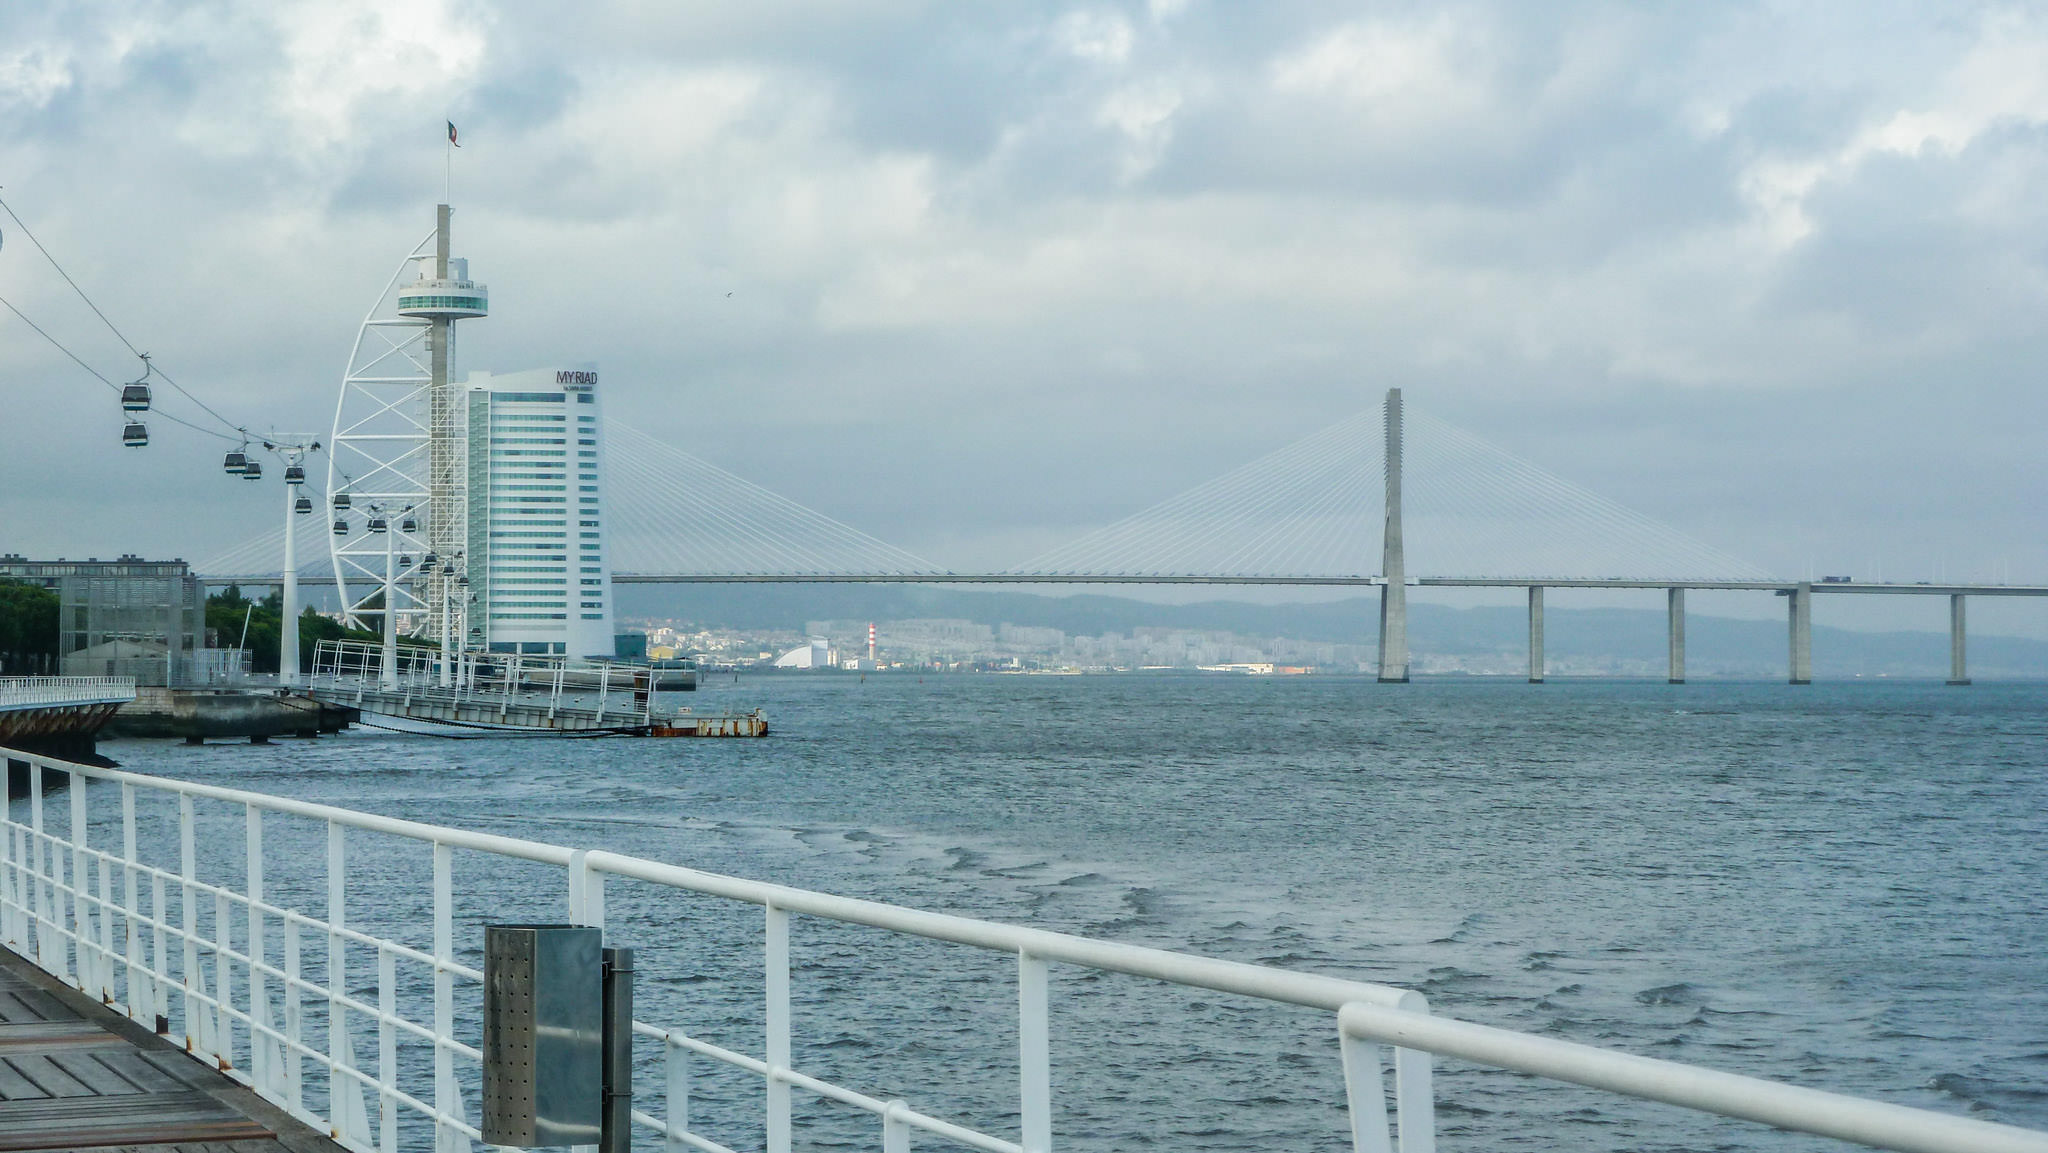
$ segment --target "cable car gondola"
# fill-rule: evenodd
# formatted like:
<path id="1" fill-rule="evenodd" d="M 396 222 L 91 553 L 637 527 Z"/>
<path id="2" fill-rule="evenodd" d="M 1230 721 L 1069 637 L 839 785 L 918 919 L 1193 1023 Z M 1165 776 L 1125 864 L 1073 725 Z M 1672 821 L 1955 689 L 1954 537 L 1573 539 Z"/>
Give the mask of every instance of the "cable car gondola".
<path id="1" fill-rule="evenodd" d="M 410 554 L 401 554 L 398 558 L 398 563 L 401 568 L 410 567 L 412 562 Z"/>
<path id="2" fill-rule="evenodd" d="M 238 449 L 225 454 L 223 462 L 223 471 L 229 475 L 242 475 L 251 463 L 245 452 Z"/>
<path id="3" fill-rule="evenodd" d="M 294 512 L 297 514 L 310 514 L 313 510 L 313 504 L 309 497 L 301 495 L 296 498 L 294 504 Z"/>
<path id="4" fill-rule="evenodd" d="M 246 480 L 260 480 L 262 476 L 262 468 L 259 460 L 247 460 L 241 474 Z"/>
<path id="5" fill-rule="evenodd" d="M 416 533 L 418 528 L 416 520 L 410 517 L 406 517 L 401 524 L 401 531 L 408 534 Z"/>
<path id="6" fill-rule="evenodd" d="M 437 553 L 429 552 L 422 557 L 421 567 L 423 572 L 431 572 L 436 568 L 438 561 Z"/>
<path id="7" fill-rule="evenodd" d="M 349 532 L 349 527 L 348 522 L 344 519 L 337 518 L 333 522 L 332 527 L 332 531 L 335 536 L 347 536 Z"/>
<path id="8" fill-rule="evenodd" d="M 123 445 L 127 447 L 145 447 L 148 443 L 148 435 L 146 427 L 143 423 L 131 421 L 125 424 L 122 441 Z"/>
<path id="9" fill-rule="evenodd" d="M 305 481 L 305 472 L 302 466 L 297 464 L 291 464 L 286 467 L 284 474 L 284 479 L 287 484 L 294 485 L 302 485 Z"/>
<path id="10" fill-rule="evenodd" d="M 352 503 L 351 496 L 348 492 L 341 492 L 333 495 L 332 504 L 335 510 L 345 510 L 350 508 Z"/>
<path id="11" fill-rule="evenodd" d="M 368 530 L 374 533 L 381 533 L 387 531 L 388 523 L 385 517 L 381 516 L 372 516 L 368 522 Z"/>
<path id="12" fill-rule="evenodd" d="M 121 400 L 123 410 L 132 413 L 148 412 L 151 406 L 151 390 L 147 385 L 138 381 L 124 385 L 122 389 Z"/>

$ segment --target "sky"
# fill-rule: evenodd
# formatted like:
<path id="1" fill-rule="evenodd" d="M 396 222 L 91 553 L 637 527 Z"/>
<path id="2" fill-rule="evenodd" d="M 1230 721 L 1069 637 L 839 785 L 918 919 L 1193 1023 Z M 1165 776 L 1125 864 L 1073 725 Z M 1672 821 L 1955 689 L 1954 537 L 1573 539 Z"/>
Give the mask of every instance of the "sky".
<path id="1" fill-rule="evenodd" d="M 348 346 L 379 288 L 431 224 L 447 179 L 457 252 L 492 290 L 492 317 L 464 325 L 462 363 L 496 371 L 585 360 L 601 364 L 609 414 L 861 529 L 958 570 L 1006 567 L 1375 405 L 1390 386 L 1433 415 L 1775 574 L 2048 582 L 2048 403 L 2041 372 L 2048 335 L 2048 4 L 1736 3 L 1150 3 L 969 5 L 898 0 L 687 4 L 144 2 L 0 5 L 0 195 L 132 341 L 208 404 L 253 429 L 327 434 Z M 105 388 L 0 310 L 0 552 L 209 556 L 275 520 L 276 491 L 221 476 L 221 443 L 157 420 L 148 450 L 119 449 L 120 417 Z M 137 366 L 9 221 L 0 217 L 0 294 L 115 381 Z M 2048 633 L 2036 606 L 1986 606 L 2015 632 Z M 1937 628 L 1933 604 L 1886 618 Z"/>

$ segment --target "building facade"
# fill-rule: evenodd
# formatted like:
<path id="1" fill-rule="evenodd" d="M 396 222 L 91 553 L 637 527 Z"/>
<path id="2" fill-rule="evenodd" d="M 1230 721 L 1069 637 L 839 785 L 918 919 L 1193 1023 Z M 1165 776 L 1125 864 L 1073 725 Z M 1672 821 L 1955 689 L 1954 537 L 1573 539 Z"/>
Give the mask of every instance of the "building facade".
<path id="1" fill-rule="evenodd" d="M 610 660 L 614 654 L 613 601 L 609 576 L 598 372 L 591 364 L 504 374 L 472 373 L 467 381 L 468 484 L 467 573 L 471 598 L 468 608 L 469 646 L 494 651 Z"/>
<path id="2" fill-rule="evenodd" d="M 205 592 L 182 562 L 171 562 L 154 574 L 92 572 L 89 564 L 58 578 L 60 673 L 66 676 L 132 676 L 138 685 L 177 687 L 215 680 L 221 668 L 217 652 L 206 647 Z"/>

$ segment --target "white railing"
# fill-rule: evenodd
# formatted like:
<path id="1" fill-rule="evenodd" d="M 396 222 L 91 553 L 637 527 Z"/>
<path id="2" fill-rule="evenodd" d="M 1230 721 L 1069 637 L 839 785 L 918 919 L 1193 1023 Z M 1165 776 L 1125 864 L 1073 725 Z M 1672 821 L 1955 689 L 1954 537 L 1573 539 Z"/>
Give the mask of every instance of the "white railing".
<path id="1" fill-rule="evenodd" d="M 52 706 L 102 704 L 135 700 L 136 681 L 129 677 L 68 676 L 37 676 L 14 678 L 0 678 L 0 708 L 22 708 Z"/>
<path id="2" fill-rule="evenodd" d="M 652 693 L 657 679 L 648 667 L 597 662 L 573 663 L 565 656 L 460 651 L 443 658 L 440 650 L 416 645 L 397 645 L 392 676 L 384 677 L 382 648 L 377 643 L 324 639 L 316 644 L 310 686 L 359 705 L 386 703 L 395 693 L 402 712 L 414 705 L 496 705 L 544 708 L 549 718 L 575 716 L 601 724 L 608 718 L 618 725 L 646 724 L 656 719 Z"/>
<path id="3" fill-rule="evenodd" d="M 2048 1153 L 2048 1135 L 1434 1017 L 1420 994 L 1396 988 L 1043 931 L 788 888 L 626 856 L 388 818 L 324 805 L 6 752 L 33 767 L 28 820 L 0 824 L 0 938 L 44 968 L 137 1020 L 183 1038 L 188 1049 L 359 1153 L 396 1153 L 407 1131 L 450 1153 L 481 1137 L 469 1111 L 482 1054 L 458 1034 L 457 1017 L 473 1023 L 482 973 L 456 960 L 454 854 L 482 854 L 490 865 L 544 866 L 569 922 L 604 927 L 608 879 L 750 904 L 763 910 L 764 1033 L 759 1054 L 735 1051 L 670 1025 L 634 1021 L 634 1034 L 659 1048 L 662 1110 L 634 1110 L 633 1122 L 671 1152 L 731 1153 L 691 1120 L 693 1059 L 705 1059 L 758 1076 L 766 1089 L 761 1131 L 768 1153 L 792 1149 L 792 1088 L 872 1114 L 886 1153 L 907 1153 L 913 1131 L 994 1153 L 1046 1153 L 1053 1148 L 1049 966 L 1056 964 L 1325 1011 L 1336 1021 L 1355 1150 L 1431 1153 L 1435 1147 L 1431 1053 L 1885 1149 L 1966 1153 Z M 790 932 L 792 914 L 1005 954 L 1017 963 L 1018 1132 L 997 1135 L 917 1109 L 903 1100 L 832 1083 L 793 1067 Z M 413 943 L 351 927 L 347 911 L 352 867 L 380 882 L 411 883 L 394 906 L 417 905 L 432 921 Z M 266 881 L 266 816 L 312 821 L 324 828 L 325 870 Z M 199 876 L 200 802 L 241 818 L 243 886 Z M 348 832 L 371 833 L 430 850 L 416 875 L 396 869 L 404 854 L 387 847 L 351 866 Z M 142 802 L 176 809 L 148 826 L 153 835 L 175 829 L 177 865 L 154 864 L 142 850 Z M 44 787 L 68 784 L 68 835 L 46 824 Z M 325 916 L 315 916 L 266 893 L 325 889 Z M 375 1003 L 350 979 L 365 952 L 375 954 Z M 1380 1044 L 1393 1046 L 1392 1134 Z M 376 1035 L 375 1063 L 359 1061 L 353 1037 Z M 91 805 L 118 788 L 119 823 Z M 661 922 L 683 921 L 685 913 L 662 905 Z"/>

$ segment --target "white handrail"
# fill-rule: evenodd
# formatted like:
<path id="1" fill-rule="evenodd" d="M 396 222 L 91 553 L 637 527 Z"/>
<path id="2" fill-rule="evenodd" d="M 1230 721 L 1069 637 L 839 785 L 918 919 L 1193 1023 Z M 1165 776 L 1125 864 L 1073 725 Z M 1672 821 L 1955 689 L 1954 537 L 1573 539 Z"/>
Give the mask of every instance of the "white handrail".
<path id="1" fill-rule="evenodd" d="M 101 704 L 132 701 L 136 695 L 136 681 L 131 677 L 64 676 L 0 678 L 0 708 Z"/>
<path id="2" fill-rule="evenodd" d="M 1340 1009 L 1339 1026 L 1342 1037 L 1371 1040 L 1710 1113 L 1904 1153 L 2048 1153 L 2047 1133 L 1833 1093 L 1377 1005 L 1356 1002 Z"/>
<path id="3" fill-rule="evenodd" d="M 790 1148 L 790 1088 L 862 1110 L 881 1121 L 884 1149 L 907 1149 L 910 1129 L 982 1150 L 1042 1153 L 1052 1147 L 1046 965 L 1057 963 L 1335 1012 L 1357 1151 L 1392 1151 L 1391 1119 L 1403 1153 L 1430 1153 L 1435 1141 L 1429 1054 L 1441 1054 L 1705 1112 L 1912 1153 L 2048 1153 L 2048 1134 L 1807 1089 L 1430 1016 L 1426 1000 L 1414 991 L 912 909 L 711 873 L 634 857 L 387 817 L 333 806 L 3 751 L 33 766 L 36 785 L 46 773 L 69 774 L 70 836 L 47 827 L 41 788 L 31 789 L 29 823 L 0 820 L 0 938 L 44 967 L 133 1017 L 163 1027 L 179 1012 L 188 1048 L 359 1153 L 396 1153 L 397 1115 L 409 1112 L 433 1125 L 438 1150 L 459 1150 L 479 1135 L 452 1063 L 480 1061 L 478 1048 L 455 1037 L 454 982 L 474 989 L 482 975 L 453 957 L 450 851 L 456 848 L 560 868 L 569 921 L 603 928 L 607 877 L 755 904 L 767 915 L 765 1055 L 747 1054 L 639 1020 L 634 1034 L 661 1045 L 668 1090 L 666 1117 L 635 1109 L 633 1123 L 661 1135 L 669 1149 L 726 1150 L 690 1126 L 688 1061 L 694 1055 L 749 1072 L 767 1085 L 769 1153 Z M 1018 959 L 1021 1141 L 971 1129 L 880 1095 L 825 1081 L 790 1066 L 789 916 L 793 913 L 1007 954 Z M 342 924 L 347 878 L 345 828 L 432 845 L 432 950 Z M 326 822 L 328 918 L 279 904 L 264 882 L 261 818 L 270 813 Z M 198 878 L 194 801 L 239 806 L 247 825 L 249 892 Z M 182 861 L 175 870 L 138 858 L 135 799 L 142 790 L 176 797 Z M 99 781 L 121 788 L 122 849 L 86 843 Z M 394 1000 L 399 962 L 432 974 L 433 1021 L 407 1018 Z M 378 956 L 377 1003 L 333 983 L 351 943 Z M 433 1053 L 432 1092 L 402 1084 L 393 1045 L 417 1039 Z M 298 1072 L 305 1061 L 327 1072 L 327 1115 L 308 1105 Z M 325 1004 L 330 1020 L 325 1050 L 302 1035 L 305 999 Z M 326 940 L 326 978 L 306 974 L 300 963 L 300 934 Z M 380 1054 L 373 1069 L 356 1059 L 351 1037 L 358 1021 L 376 1031 Z M 1383 1083 L 1382 1043 L 1393 1046 L 1393 1117 Z M 211 905 L 210 936 L 194 917 Z M 240 947 L 230 938 L 237 923 L 246 927 Z M 179 893 L 178 924 L 166 901 Z"/>

